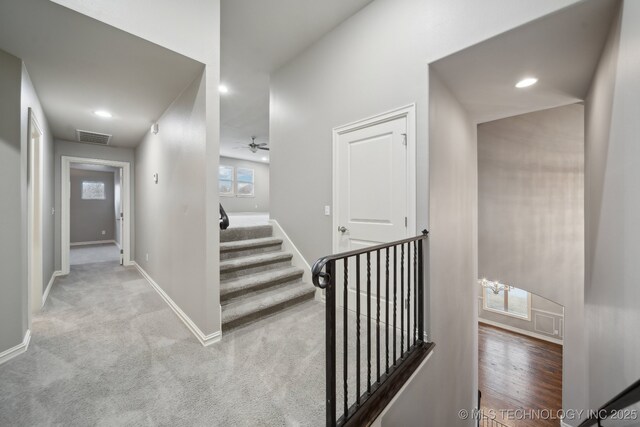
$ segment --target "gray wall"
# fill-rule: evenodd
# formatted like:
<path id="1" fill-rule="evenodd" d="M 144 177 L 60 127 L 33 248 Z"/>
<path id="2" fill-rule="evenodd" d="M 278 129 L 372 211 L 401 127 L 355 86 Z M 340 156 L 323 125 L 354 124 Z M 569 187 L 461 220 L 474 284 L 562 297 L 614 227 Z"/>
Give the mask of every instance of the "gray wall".
<path id="1" fill-rule="evenodd" d="M 485 123 L 478 126 L 478 174 L 479 202 L 478 225 L 479 234 L 478 269 L 479 276 L 509 284 L 544 297 L 565 307 L 564 320 L 563 407 L 580 409 L 586 407 L 585 388 L 586 362 L 583 357 L 585 346 L 583 333 L 584 277 L 584 106 L 575 104 Z"/>
<path id="2" fill-rule="evenodd" d="M 490 311 L 483 308 L 483 288 L 479 286 L 478 311 L 478 317 L 480 321 L 485 320 L 493 322 L 509 327 L 514 328 L 544 336 L 557 340 L 562 340 L 563 336 L 564 320 L 563 306 L 534 294 L 530 294 L 531 304 L 531 316 L 530 320 L 523 319 Z"/>
<path id="3" fill-rule="evenodd" d="M 70 243 L 76 243 L 109 240 L 115 240 L 115 226 L 114 173 L 75 169 L 71 169 L 70 174 L 71 188 L 70 201 Z M 82 185 L 83 181 L 103 182 L 105 186 L 105 200 L 82 200 Z M 104 236 L 101 231 L 105 231 Z"/>
<path id="4" fill-rule="evenodd" d="M 239 212 L 269 212 L 269 164 L 220 156 L 220 165 L 238 167 L 242 167 L 254 169 L 254 189 L 255 197 L 220 196 L 220 201 L 225 209 L 228 213 Z"/>
<path id="5" fill-rule="evenodd" d="M 640 69 L 640 52 L 637 47 L 640 36 L 640 2 L 626 0 L 623 4 L 621 19 L 613 28 L 586 102 L 586 231 L 587 260 L 585 298 L 586 331 L 589 339 L 589 401 L 592 407 L 598 407 L 640 377 L 640 336 L 637 329 L 640 324 L 640 191 L 639 143 L 640 127 L 638 101 L 640 97 L 640 81 L 637 74 Z"/>
<path id="6" fill-rule="evenodd" d="M 136 192 L 137 196 L 136 223 L 136 260 L 154 280 L 203 331 L 210 333 L 219 329 L 219 325 L 207 323 L 206 310 L 219 312 L 219 302 L 207 299 L 205 292 L 206 275 L 205 266 L 209 261 L 206 255 L 206 223 L 205 210 L 206 175 L 205 152 L 206 148 L 205 109 L 205 82 L 202 74 L 173 103 L 158 120 L 160 132 L 156 135 L 149 133 L 136 149 Z M 158 172 L 159 179 L 157 185 L 152 178 Z"/>
<path id="7" fill-rule="evenodd" d="M 462 408 L 472 408 L 477 402 L 477 289 L 474 285 L 477 274 L 477 165 L 476 128 L 454 96 L 431 68 L 429 84 L 429 121 L 430 187 L 428 283 L 429 287 L 427 294 L 428 319 L 427 328 L 429 339 L 436 343 L 434 354 L 416 382 L 414 393 L 403 395 L 383 419 L 384 426 L 419 425 L 417 419 L 428 420 L 428 425 L 447 426 L 472 425 L 472 421 L 459 419 L 457 413 Z"/>
<path id="8" fill-rule="evenodd" d="M 0 92 L 2 96 L 0 103 L 0 168 L 2 175 L 0 186 L 0 197 L 2 201 L 0 212 L 0 270 L 2 274 L 0 305 L 0 352 L 20 344 L 29 325 L 28 281 L 27 198 L 28 151 L 29 143 L 29 109 L 32 109 L 43 133 L 42 146 L 43 180 L 44 180 L 42 209 L 43 225 L 42 257 L 43 261 L 43 293 L 53 273 L 53 218 L 50 211 L 53 206 L 53 142 L 48 123 L 26 69 L 21 60 L 0 50 Z M 32 298 L 42 298 L 38 295 Z"/>
<path id="9" fill-rule="evenodd" d="M 331 252 L 333 232 L 331 216 L 324 216 L 323 206 L 332 204 L 332 128 L 412 103 L 417 105 L 417 231 L 429 226 L 429 203 L 439 203 L 434 196 L 429 197 L 429 168 L 435 161 L 429 161 L 429 84 L 428 63 L 575 2 L 547 0 L 532 2 L 515 2 L 507 0 L 487 0 L 483 2 L 422 0 L 375 0 L 277 71 L 271 77 L 270 123 L 271 155 L 270 205 L 271 216 L 281 224 L 308 262 Z M 476 284 L 471 269 L 475 256 L 468 242 L 472 218 L 457 218 L 465 224 L 446 231 L 455 236 L 446 265 L 464 265 L 455 290 L 469 299 L 453 303 L 448 293 L 433 290 L 449 287 L 451 280 L 438 275 L 431 284 L 433 294 L 432 307 L 454 308 L 450 316 L 442 311 L 430 314 L 438 339 L 436 353 L 443 352 L 436 366 L 445 382 L 416 385 L 423 394 L 398 405 L 407 411 L 390 411 L 386 422 L 390 425 L 418 425 L 420 417 L 432 420 L 433 425 L 472 425 L 472 420 L 458 421 L 457 413 L 460 408 L 469 408 L 475 404 L 476 354 Z M 457 206 L 474 207 L 467 202 L 476 187 L 474 182 L 464 181 L 469 186 L 464 193 L 450 195 L 459 201 Z M 471 154 L 464 151 L 460 159 L 445 157 L 444 161 L 476 167 L 466 156 Z M 451 399 L 423 399 L 428 388 L 430 395 L 445 395 Z M 440 333 L 447 326 L 462 335 Z M 431 229 L 433 233 L 444 224 L 432 223 Z M 447 212 L 455 217 L 456 211 Z M 445 326 L 445 319 L 452 321 Z"/>
<path id="10" fill-rule="evenodd" d="M 80 157 L 90 159 L 98 159 L 125 162 L 130 164 L 131 180 L 131 203 L 130 207 L 131 211 L 130 225 L 131 235 L 131 253 L 134 254 L 136 244 L 135 241 L 136 217 L 135 213 L 136 209 L 134 150 L 129 148 L 92 145 L 61 140 L 55 140 L 55 252 L 55 260 L 56 270 L 61 270 L 61 220 L 60 216 L 61 208 L 61 168 L 62 156 Z"/>
<path id="11" fill-rule="evenodd" d="M 0 293 L 0 352 L 20 344 L 27 329 L 27 274 L 26 253 L 27 249 L 26 228 L 26 185 L 23 185 L 23 176 L 26 176 L 26 169 L 23 165 L 21 133 L 21 82 L 22 64 L 21 60 L 0 50 L 0 124 L 0 169 L 2 176 L 0 183 L 0 250 Z"/>

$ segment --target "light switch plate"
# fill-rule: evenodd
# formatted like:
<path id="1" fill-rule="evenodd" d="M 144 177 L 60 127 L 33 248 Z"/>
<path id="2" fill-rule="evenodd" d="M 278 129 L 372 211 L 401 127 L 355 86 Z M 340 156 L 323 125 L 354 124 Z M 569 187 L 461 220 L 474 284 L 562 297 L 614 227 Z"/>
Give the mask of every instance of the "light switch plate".
<path id="1" fill-rule="evenodd" d="M 327 217 L 328 216 L 331 214 L 331 209 L 329 205 L 325 205 L 324 208 L 324 213 Z"/>

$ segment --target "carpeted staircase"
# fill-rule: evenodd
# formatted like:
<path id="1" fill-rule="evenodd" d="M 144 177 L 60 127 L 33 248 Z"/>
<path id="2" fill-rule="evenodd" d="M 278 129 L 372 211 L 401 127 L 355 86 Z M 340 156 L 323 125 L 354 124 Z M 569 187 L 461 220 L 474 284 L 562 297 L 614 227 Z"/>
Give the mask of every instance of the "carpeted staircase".
<path id="1" fill-rule="evenodd" d="M 220 231 L 220 265 L 222 320 L 222 331 L 231 329 L 262 318 L 314 297 L 315 288 L 310 284 L 302 282 L 303 270 L 291 265 L 292 254 L 282 251 L 282 240 L 272 236 L 272 225 L 231 228 Z"/>

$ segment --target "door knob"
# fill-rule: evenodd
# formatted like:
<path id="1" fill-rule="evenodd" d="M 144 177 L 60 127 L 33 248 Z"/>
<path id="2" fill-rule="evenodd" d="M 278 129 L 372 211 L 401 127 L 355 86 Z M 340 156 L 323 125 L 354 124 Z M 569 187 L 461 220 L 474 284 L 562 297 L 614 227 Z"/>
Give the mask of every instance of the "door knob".
<path id="1" fill-rule="evenodd" d="M 348 229 L 346 227 L 342 226 L 338 226 L 338 231 L 342 233 L 344 233 L 348 231 Z"/>

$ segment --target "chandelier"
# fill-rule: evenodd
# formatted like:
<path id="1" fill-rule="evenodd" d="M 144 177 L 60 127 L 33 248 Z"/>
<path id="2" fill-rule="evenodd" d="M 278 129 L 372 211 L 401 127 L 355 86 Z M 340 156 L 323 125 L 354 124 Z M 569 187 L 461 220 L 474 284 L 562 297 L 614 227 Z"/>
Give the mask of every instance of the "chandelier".
<path id="1" fill-rule="evenodd" d="M 491 281 L 485 278 L 483 278 L 478 281 L 478 282 L 482 287 L 486 289 L 490 289 L 493 293 L 497 295 L 506 290 L 506 291 L 510 290 L 511 286 L 503 284 L 498 281 Z"/>

